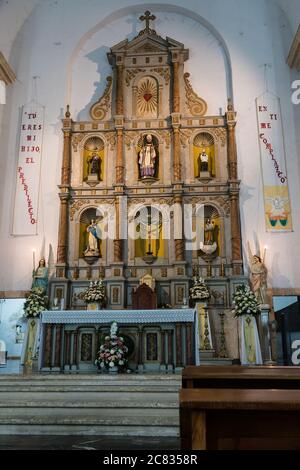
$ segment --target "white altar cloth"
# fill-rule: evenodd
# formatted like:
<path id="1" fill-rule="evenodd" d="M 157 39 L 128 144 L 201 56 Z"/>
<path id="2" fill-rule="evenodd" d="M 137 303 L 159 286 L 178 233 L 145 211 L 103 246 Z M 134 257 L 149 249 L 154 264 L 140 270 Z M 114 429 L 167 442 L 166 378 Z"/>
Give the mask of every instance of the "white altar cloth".
<path id="1" fill-rule="evenodd" d="M 45 324 L 108 324 L 116 321 L 119 325 L 126 324 L 137 324 L 142 323 L 147 324 L 170 323 L 194 323 L 195 353 L 195 362 L 197 366 L 200 363 L 199 354 L 198 316 L 195 309 L 184 309 L 170 309 L 136 310 L 79 310 L 43 311 L 41 315 L 41 327 Z"/>

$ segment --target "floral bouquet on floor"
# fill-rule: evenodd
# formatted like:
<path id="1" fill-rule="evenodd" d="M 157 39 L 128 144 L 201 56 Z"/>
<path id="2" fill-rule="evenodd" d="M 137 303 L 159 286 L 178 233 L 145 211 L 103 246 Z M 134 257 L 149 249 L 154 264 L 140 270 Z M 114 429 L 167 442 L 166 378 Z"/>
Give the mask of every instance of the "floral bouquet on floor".
<path id="1" fill-rule="evenodd" d="M 210 298 L 210 294 L 209 290 L 204 281 L 203 278 L 199 277 L 199 278 L 195 277 L 194 280 L 194 284 L 190 289 L 189 291 L 190 297 L 193 301 L 205 301 L 209 299 Z"/>
<path id="2" fill-rule="evenodd" d="M 127 360 L 126 355 L 128 353 L 128 349 L 124 342 L 124 338 L 117 335 L 118 327 L 116 322 L 113 322 L 110 331 L 110 335 L 105 337 L 103 343 L 101 344 L 95 364 L 100 368 L 105 368 L 109 370 L 109 368 L 117 367 L 120 369 L 126 369 L 127 364 Z"/>
<path id="3" fill-rule="evenodd" d="M 42 287 L 33 287 L 30 292 L 27 299 L 24 304 L 24 316 L 27 318 L 39 317 L 41 312 L 48 309 L 48 298 L 46 295 L 45 289 Z"/>
<path id="4" fill-rule="evenodd" d="M 99 280 L 91 281 L 89 286 L 84 293 L 83 298 L 83 300 L 87 303 L 98 302 L 102 304 L 104 303 L 105 299 L 105 286 L 103 283 L 102 279 Z"/>
<path id="5" fill-rule="evenodd" d="M 254 293 L 248 285 L 243 284 L 238 286 L 237 287 L 235 292 L 233 296 L 233 302 L 234 308 L 232 311 L 236 317 L 244 315 L 258 315 L 262 312 L 259 304 Z"/>

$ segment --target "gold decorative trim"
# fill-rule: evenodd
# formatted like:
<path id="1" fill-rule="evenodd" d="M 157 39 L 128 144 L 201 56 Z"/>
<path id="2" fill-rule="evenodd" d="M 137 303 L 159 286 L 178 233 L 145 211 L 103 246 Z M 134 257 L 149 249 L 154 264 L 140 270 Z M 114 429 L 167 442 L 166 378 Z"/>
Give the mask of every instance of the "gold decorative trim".
<path id="1" fill-rule="evenodd" d="M 133 69 L 127 69 L 126 72 L 125 81 L 127 86 L 130 86 L 130 83 L 133 78 L 139 73 L 147 71 L 144 69 L 139 68 L 135 68 Z"/>
<path id="2" fill-rule="evenodd" d="M 126 131 L 125 136 L 125 145 L 126 145 L 128 150 L 130 150 L 131 147 L 134 142 L 134 141 L 139 134 L 138 132 L 134 131 L 130 131 L 128 134 Z"/>
<path id="3" fill-rule="evenodd" d="M 184 148 L 186 148 L 190 138 L 194 131 L 191 129 L 179 129 L 180 134 L 180 138 L 181 146 Z"/>
<path id="4" fill-rule="evenodd" d="M 82 207 L 88 204 L 90 204 L 91 201 L 88 199 L 79 199 L 72 203 L 70 210 L 70 220 L 73 221 L 75 213 Z"/>
<path id="5" fill-rule="evenodd" d="M 212 133 L 216 138 L 216 140 L 220 140 L 222 146 L 224 147 L 226 143 L 227 137 L 227 133 L 225 128 L 221 128 L 220 126 L 220 128 L 216 128 L 210 129 L 212 128 L 207 128 L 206 131 L 208 131 Z"/>
<path id="6" fill-rule="evenodd" d="M 112 150 L 113 151 L 116 145 L 116 133 L 113 131 L 109 132 L 106 132 L 105 135 L 106 139 L 110 146 L 110 150 Z"/>
<path id="7" fill-rule="evenodd" d="M 5 81 L 3 82 L 7 85 L 11 84 L 16 80 L 16 76 L 14 72 L 7 61 L 6 60 L 3 54 L 0 51 L 0 80 Z"/>
<path id="8" fill-rule="evenodd" d="M 83 133 L 78 133 L 80 134 L 73 134 L 72 137 L 72 146 L 74 151 L 76 152 L 78 149 L 78 144 L 82 141 L 85 136 Z"/>
<path id="9" fill-rule="evenodd" d="M 190 75 L 187 71 L 184 75 L 185 86 L 186 98 L 186 103 L 188 108 L 190 112 L 193 116 L 204 116 L 207 110 L 207 103 L 195 93 L 193 89 L 189 80 Z"/>
<path id="10" fill-rule="evenodd" d="M 214 206 L 214 203 L 216 203 L 217 207 L 222 210 L 227 218 L 230 214 L 230 201 L 228 197 L 220 196 L 215 197 L 207 196 L 196 196 L 192 197 L 185 197 L 184 200 L 185 203 L 190 203 L 193 205 L 200 203 Z"/>
<path id="11" fill-rule="evenodd" d="M 9 299 L 26 298 L 29 294 L 31 292 L 27 291 L 21 291 L 15 290 L 17 291 L 0 291 L 0 298 L 6 300 L 4 299 Z"/>
<path id="12" fill-rule="evenodd" d="M 113 77 L 109 76 L 106 78 L 107 82 L 104 92 L 100 99 L 90 108 L 90 115 L 93 120 L 98 121 L 103 120 L 107 114 L 108 111 L 111 105 L 112 82 L 112 78 Z"/>
<path id="13" fill-rule="evenodd" d="M 170 75 L 169 68 L 166 68 L 160 67 L 158 68 L 154 68 L 150 70 L 150 71 L 158 73 L 165 81 L 165 85 L 168 85 L 170 80 Z"/>
<path id="14" fill-rule="evenodd" d="M 168 149 L 170 148 L 171 140 L 171 135 L 169 131 L 165 130 L 156 130 L 157 134 L 164 140 L 166 149 Z"/>

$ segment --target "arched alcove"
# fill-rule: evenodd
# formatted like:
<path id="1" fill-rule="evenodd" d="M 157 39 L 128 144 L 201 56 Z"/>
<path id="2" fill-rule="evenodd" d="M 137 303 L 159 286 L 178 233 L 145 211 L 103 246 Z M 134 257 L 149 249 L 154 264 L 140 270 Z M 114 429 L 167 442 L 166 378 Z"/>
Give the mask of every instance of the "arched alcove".
<path id="1" fill-rule="evenodd" d="M 158 85 L 157 81 L 154 77 L 150 76 L 144 76 L 138 81 L 136 95 L 136 112 L 138 117 L 149 118 L 154 118 L 158 117 L 159 104 L 159 100 Z"/>
<path id="2" fill-rule="evenodd" d="M 88 138 L 84 144 L 83 149 L 82 163 L 83 167 L 82 176 L 83 174 L 83 180 L 89 183 L 93 183 L 97 184 L 104 179 L 104 141 L 99 137 L 93 136 Z"/>
<path id="3" fill-rule="evenodd" d="M 200 132 L 194 137 L 193 144 L 193 151 L 194 173 L 194 177 L 201 178 L 205 173 L 209 174 L 205 176 L 214 177 L 215 175 L 215 146 L 214 137 L 210 133 L 206 132 Z"/>
<path id="4" fill-rule="evenodd" d="M 134 256 L 136 258 L 144 258 L 146 255 L 151 253 L 155 259 L 165 257 L 165 251 L 163 235 L 163 220 L 162 213 L 156 207 L 148 206 L 142 206 L 135 214 L 134 220 L 135 222 L 135 231 Z"/>
<path id="5" fill-rule="evenodd" d="M 159 142 L 156 136 L 149 132 L 141 135 L 137 143 L 136 151 L 137 153 L 137 159 L 138 179 L 143 181 L 143 178 L 149 179 L 149 178 L 159 178 L 159 164 L 160 166 L 159 157 Z M 142 163 L 141 152 L 150 141 L 150 139 L 147 140 L 148 136 L 151 136 L 151 143 L 153 146 L 155 152 L 155 156 L 156 157 L 152 158 L 153 162 L 153 166 L 152 170 L 150 169 L 151 174 L 146 174 L 147 172 L 142 172 Z"/>
<path id="6" fill-rule="evenodd" d="M 196 213 L 195 217 L 197 248 L 197 255 L 206 259 L 212 259 L 218 256 L 222 256 L 222 242 L 223 236 L 222 232 L 223 228 L 222 218 L 220 213 L 217 208 L 210 204 L 206 204 L 199 207 Z"/>
<path id="7" fill-rule="evenodd" d="M 86 209 L 81 213 L 80 217 L 79 240 L 79 257 L 85 258 L 91 256 L 98 258 L 102 258 L 104 246 L 103 245 L 103 216 L 98 212 L 96 208 L 92 207 Z"/>

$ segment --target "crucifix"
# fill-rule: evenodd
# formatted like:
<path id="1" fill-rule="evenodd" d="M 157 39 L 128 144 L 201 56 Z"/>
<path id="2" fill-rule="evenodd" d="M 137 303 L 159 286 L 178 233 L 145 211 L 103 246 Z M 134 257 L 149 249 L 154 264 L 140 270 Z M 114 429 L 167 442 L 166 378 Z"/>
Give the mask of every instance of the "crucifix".
<path id="1" fill-rule="evenodd" d="M 146 23 L 145 31 L 148 32 L 150 32 L 150 28 L 149 25 L 150 21 L 154 21 L 156 18 L 156 16 L 152 14 L 151 16 L 150 11 L 146 10 L 143 16 L 142 14 L 139 18 L 141 21 L 145 21 Z"/>

